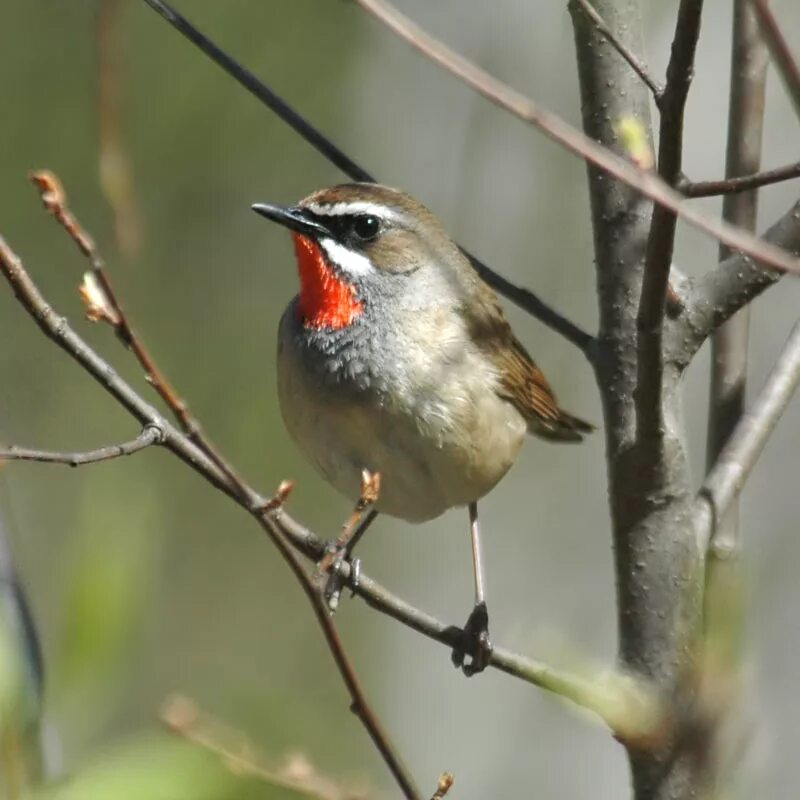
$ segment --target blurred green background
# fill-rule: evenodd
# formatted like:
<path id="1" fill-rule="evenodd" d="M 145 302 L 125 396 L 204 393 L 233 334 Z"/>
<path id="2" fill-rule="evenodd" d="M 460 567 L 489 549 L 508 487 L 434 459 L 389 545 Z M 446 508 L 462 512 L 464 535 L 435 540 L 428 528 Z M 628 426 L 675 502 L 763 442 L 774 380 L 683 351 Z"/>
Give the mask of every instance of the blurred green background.
<path id="1" fill-rule="evenodd" d="M 45 212 L 25 175 L 31 168 L 53 168 L 66 184 L 73 209 L 97 240 L 135 326 L 210 434 L 246 476 L 267 494 L 287 476 L 298 481 L 289 509 L 322 535 L 333 536 L 349 507 L 314 475 L 284 433 L 276 405 L 274 354 L 277 319 L 297 287 L 288 236 L 248 210 L 253 201 L 290 202 L 343 176 L 137 0 L 121 2 L 117 35 L 122 134 L 132 166 L 142 242 L 134 256 L 121 253 L 98 177 L 96 1 L 4 0 L 0 14 L 0 228 L 57 308 L 148 397 L 152 393 L 108 329 L 85 324 L 76 288 L 86 263 Z M 164 733 L 157 716 L 165 696 L 178 691 L 244 733 L 275 762 L 299 750 L 324 773 L 394 796 L 392 783 L 356 718 L 304 598 L 271 546 L 248 517 L 165 452 L 149 451 L 131 458 L 77 469 L 10 463 L 0 473 L 0 506 L 44 642 L 47 716 L 61 740 L 63 773 L 84 777 L 57 797 L 238 798 L 284 796 L 256 781 L 231 778 L 215 760 Z M 500 112 L 411 52 L 352 5 L 332 0 L 183 0 L 181 10 L 380 178 L 420 196 L 463 244 L 591 330 L 595 324 L 594 275 L 584 166 L 533 131 Z M 457 797 L 621 797 L 628 786 L 624 753 L 603 729 L 533 688 L 492 671 L 468 681 L 451 668 L 447 651 L 353 601 L 344 601 L 337 620 L 368 692 L 420 785 L 432 793 L 441 770 L 455 771 Z M 601 434 L 579 449 L 529 441 L 516 467 L 482 505 L 493 638 L 531 656 L 568 663 L 575 650 L 609 664 L 615 656 L 614 591 L 602 445 Z M 797 743 L 800 715 L 794 664 L 800 648 L 796 479 L 800 408 L 788 412 L 747 489 L 744 510 L 749 599 L 748 645 L 753 711 L 742 785 L 773 797 L 800 783 Z M 86 449 L 135 436 L 137 426 L 35 328 L 4 287 L 0 287 L 0 441 L 57 449 Z M 431 31 L 575 124 L 580 124 L 572 31 L 565 4 L 517 0 L 406 0 L 400 6 Z M 382 519 L 360 547 L 366 570 L 409 600 L 449 621 L 462 623 L 472 601 L 466 514 L 453 512 L 420 528 Z M 688 111 L 686 172 L 699 180 L 723 175 L 731 3 L 715 0 L 708 7 Z M 599 423 L 602 417 L 592 375 L 581 354 L 539 324 L 509 307 L 516 330 L 550 378 L 565 406 Z M 755 306 L 752 374 L 758 387 L 795 318 L 800 292 L 788 279 Z M 764 164 L 772 167 L 797 158 L 797 125 L 774 74 L 770 75 Z M 686 402 L 696 476 L 702 475 L 707 387 L 705 350 L 688 375 Z M 666 63 L 676 2 L 646 2 L 647 58 L 660 75 Z M 716 260 L 716 244 L 682 229 L 677 262 L 690 274 L 708 269 Z M 796 183 L 764 191 L 760 217 L 766 225 L 794 201 Z M 799 51 L 800 7 L 790 0 L 773 3 Z"/>

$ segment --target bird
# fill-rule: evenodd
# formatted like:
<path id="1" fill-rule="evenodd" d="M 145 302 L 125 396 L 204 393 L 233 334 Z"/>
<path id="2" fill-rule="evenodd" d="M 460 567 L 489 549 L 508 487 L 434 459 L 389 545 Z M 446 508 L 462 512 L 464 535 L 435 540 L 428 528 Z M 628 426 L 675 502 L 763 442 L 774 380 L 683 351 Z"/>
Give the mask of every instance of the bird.
<path id="1" fill-rule="evenodd" d="M 543 373 L 514 334 L 494 291 L 486 284 L 434 214 L 410 194 L 376 183 L 345 183 L 315 191 L 293 206 L 254 203 L 252 210 L 290 230 L 293 240 L 301 288 L 283 312 L 278 328 L 277 381 L 280 410 L 290 437 L 327 482 L 352 501 L 358 497 L 365 472 L 380 475 L 380 491 L 364 529 L 379 513 L 421 524 L 455 507 L 468 508 L 474 571 L 474 606 L 451 658 L 468 676 L 486 668 L 491 654 L 477 504 L 511 468 L 527 434 L 554 442 L 579 442 L 594 426 L 562 409 Z"/>

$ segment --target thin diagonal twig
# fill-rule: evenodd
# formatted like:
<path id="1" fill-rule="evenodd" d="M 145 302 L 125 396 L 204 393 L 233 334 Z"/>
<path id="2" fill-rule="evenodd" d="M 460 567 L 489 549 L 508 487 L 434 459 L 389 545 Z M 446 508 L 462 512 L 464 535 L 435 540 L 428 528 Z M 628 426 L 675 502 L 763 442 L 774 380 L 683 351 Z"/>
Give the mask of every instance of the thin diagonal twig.
<path id="1" fill-rule="evenodd" d="M 654 79 L 645 63 L 623 43 L 588 0 L 575 0 L 593 23 L 597 29 L 610 43 L 624 59 L 650 90 L 657 106 L 661 103 L 664 87 Z"/>
<path id="2" fill-rule="evenodd" d="M 106 461 L 137 453 L 153 445 L 159 444 L 161 439 L 161 431 L 155 425 L 147 425 L 138 437 L 130 441 L 103 447 L 88 451 L 66 452 L 57 452 L 21 447 L 16 445 L 0 446 L 0 461 L 6 460 L 10 461 L 17 460 L 64 464 L 74 467 L 82 465 Z"/>
<path id="3" fill-rule="evenodd" d="M 789 180 L 800 178 L 800 161 L 780 167 L 716 181 L 689 182 L 682 184 L 681 191 L 686 197 L 696 198 L 740 193 Z"/>
<path id="4" fill-rule="evenodd" d="M 750 0 L 751 4 L 759 23 L 760 28 L 772 58 L 776 65 L 787 92 L 794 107 L 796 114 L 800 119 L 800 65 L 793 55 L 776 19 L 768 4 L 768 0 Z"/>
<path id="5" fill-rule="evenodd" d="M 720 521 L 741 491 L 771 434 L 781 417 L 800 382 L 800 323 L 796 323 L 774 366 L 758 396 L 741 418 L 705 479 L 697 498 L 694 515 L 699 546 L 704 550 L 714 543 L 714 533 Z M 725 542 L 721 544 L 717 557 L 725 558 Z"/>
<path id="6" fill-rule="evenodd" d="M 318 800 L 367 800 L 366 792 L 357 792 L 344 786 L 330 778 L 322 776 L 304 759 L 298 764 L 298 758 L 288 759 L 284 766 L 267 765 L 255 750 L 253 744 L 239 732 L 228 727 L 202 710 L 189 697 L 173 696 L 167 699 L 159 717 L 170 731 L 191 743 L 215 755 L 235 774 L 251 776 L 269 785 Z"/>
<path id="7" fill-rule="evenodd" d="M 155 11 L 294 130 L 326 159 L 355 181 L 376 182 L 376 178 L 346 154 L 256 76 L 233 59 L 167 3 L 162 0 L 143 0 Z M 594 340 L 592 336 L 548 305 L 530 290 L 515 284 L 493 270 L 474 255 L 462 248 L 484 281 L 521 308 L 564 337 L 590 358 Z"/>
<path id="8" fill-rule="evenodd" d="M 718 219 L 710 217 L 699 211 L 675 189 L 655 174 L 638 168 L 606 147 L 596 142 L 576 128 L 516 90 L 500 81 L 478 66 L 450 49 L 403 15 L 385 0 L 353 0 L 357 5 L 372 15 L 424 55 L 490 101 L 535 127 L 558 144 L 632 188 L 693 226 L 733 248 L 740 250 L 771 267 L 792 272 L 800 272 L 800 260 L 768 245 L 749 233 Z"/>

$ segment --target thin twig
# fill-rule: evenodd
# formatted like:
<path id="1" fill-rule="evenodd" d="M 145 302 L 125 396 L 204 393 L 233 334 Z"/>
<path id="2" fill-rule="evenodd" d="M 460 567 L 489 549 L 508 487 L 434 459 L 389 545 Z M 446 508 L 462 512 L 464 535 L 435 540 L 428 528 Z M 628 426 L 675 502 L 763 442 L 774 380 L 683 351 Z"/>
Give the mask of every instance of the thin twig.
<path id="1" fill-rule="evenodd" d="M 800 161 L 784 166 L 751 174 L 714 181 L 688 182 L 681 185 L 681 191 L 687 198 L 696 198 L 739 193 L 800 177 Z"/>
<path id="2" fill-rule="evenodd" d="M 787 406 L 800 381 L 800 323 L 796 323 L 759 395 L 739 421 L 714 465 L 707 475 L 697 498 L 694 514 L 699 545 L 703 551 L 715 544 L 714 533 L 720 521 L 741 491 L 771 434 Z M 726 554 L 724 542 L 718 542 L 717 557 L 724 558 Z"/>
<path id="3" fill-rule="evenodd" d="M 630 66 L 650 90 L 653 95 L 656 105 L 660 105 L 664 90 L 663 86 L 652 77 L 647 65 L 620 40 L 593 6 L 588 0 L 575 0 L 593 23 L 597 29 L 610 43 Z"/>
<path id="4" fill-rule="evenodd" d="M 16 445 L 0 446 L 0 460 L 21 460 L 63 464 L 75 467 L 81 465 L 106 461 L 136 453 L 160 442 L 161 438 L 161 431 L 154 425 L 150 424 L 146 426 L 138 437 L 127 442 L 107 446 L 89 451 L 77 452 L 56 452 L 20 447 Z"/>
<path id="5" fill-rule="evenodd" d="M 762 34 L 765 40 L 771 56 L 776 65 L 787 92 L 794 107 L 796 113 L 800 118 L 800 65 L 794 57 L 775 17 L 770 8 L 767 0 L 751 0 L 752 8 L 756 14 Z"/>
<path id="6" fill-rule="evenodd" d="M 636 410 L 637 439 L 651 447 L 654 454 L 660 451 L 656 445 L 664 429 L 662 396 L 663 378 L 663 326 L 670 269 L 672 263 L 677 219 L 674 213 L 660 204 L 654 208 L 646 250 L 644 272 L 637 321 L 638 336 L 637 345 L 638 374 L 635 398 Z M 680 0 L 667 75 L 667 81 L 662 100 L 658 160 L 658 172 L 667 184 L 676 186 L 681 176 L 685 106 L 693 74 L 695 53 L 699 37 L 703 0 Z"/>
<path id="7" fill-rule="evenodd" d="M 206 453 L 148 403 L 103 359 L 95 352 L 47 302 L 28 274 L 18 257 L 0 237 L 0 269 L 19 301 L 44 334 L 58 345 L 85 370 L 135 418 L 145 425 L 150 423 L 162 431 L 164 447 L 271 529 L 276 530 L 297 550 L 313 560 L 318 560 L 325 551 L 325 544 L 321 539 L 247 485 L 237 486 Z M 662 724 L 659 701 L 645 685 L 613 672 L 597 680 L 584 678 L 540 663 L 500 647 L 495 647 L 488 662 L 490 666 L 557 694 L 595 713 L 622 739 L 645 737 Z M 362 573 L 357 586 L 350 585 L 357 594 L 377 609 L 417 631 L 452 648 L 464 635 L 460 627 L 447 625 L 396 596 Z M 350 580 L 350 565 L 346 561 L 342 566 L 343 579 Z M 321 624 L 329 618 L 327 613 L 317 614 Z M 338 637 L 332 623 L 324 629 Z"/>
<path id="8" fill-rule="evenodd" d="M 731 64 L 731 79 L 726 166 L 726 175 L 730 178 L 759 171 L 761 156 L 768 53 L 748 0 L 735 0 Z M 746 306 L 716 330 L 712 338 L 711 378 L 706 463 L 711 468 L 744 410 L 748 359 L 750 309 Z M 757 220 L 758 191 L 725 196 L 723 204 L 723 216 L 740 227 L 755 230 Z M 734 543 L 738 540 L 738 505 L 733 502 L 724 519 L 719 521 L 716 535 Z M 710 562 L 706 574 L 707 588 L 718 579 Z M 727 248 L 720 247 L 720 262 L 732 255 Z M 713 600 L 718 592 L 710 591 Z"/>
<path id="9" fill-rule="evenodd" d="M 283 767 L 266 766 L 255 751 L 252 743 L 240 733 L 231 729 L 203 711 L 191 699 L 181 696 L 171 696 L 165 704 L 160 716 L 168 730 L 195 745 L 215 755 L 234 773 L 253 777 L 272 786 L 298 793 L 316 800 L 353 800 L 367 797 L 366 793 L 346 789 L 333 780 L 322 776 L 304 759 L 296 757 L 287 759 Z"/>
<path id="10" fill-rule="evenodd" d="M 375 177 L 354 161 L 251 72 L 237 62 L 203 34 L 191 23 L 163 0 L 143 0 L 156 12 L 295 131 L 325 158 L 353 180 L 372 183 L 376 181 Z M 561 335 L 577 347 L 590 359 L 592 354 L 593 337 L 548 305 L 530 290 L 513 283 L 495 271 L 471 253 L 461 248 L 483 280 L 512 302 Z"/>
<path id="11" fill-rule="evenodd" d="M 638 168 L 606 147 L 596 142 L 558 116 L 543 108 L 521 93 L 498 80 L 472 62 L 456 53 L 404 16 L 385 0 L 353 0 L 363 9 L 371 14 L 425 56 L 495 104 L 535 127 L 567 150 L 579 156 L 680 217 L 693 226 L 735 249 L 741 250 L 767 265 L 792 272 L 800 272 L 800 260 L 719 219 L 710 217 L 699 211 L 675 189 L 655 174 Z"/>

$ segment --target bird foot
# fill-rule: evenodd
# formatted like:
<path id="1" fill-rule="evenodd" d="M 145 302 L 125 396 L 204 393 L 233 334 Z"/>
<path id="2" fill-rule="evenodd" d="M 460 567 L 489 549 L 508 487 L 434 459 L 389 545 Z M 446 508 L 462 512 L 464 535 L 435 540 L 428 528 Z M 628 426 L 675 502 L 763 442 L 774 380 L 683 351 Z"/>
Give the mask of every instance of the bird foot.
<path id="1" fill-rule="evenodd" d="M 359 582 L 361 570 L 361 560 L 357 558 L 349 559 L 347 547 L 334 542 L 326 544 L 326 552 L 319 564 L 315 575 L 316 579 L 320 580 L 327 576 L 323 590 L 323 595 L 331 613 L 335 612 L 338 607 L 342 589 L 345 583 L 345 572 L 343 568 L 345 564 L 349 564 L 349 582 L 354 594 Z"/>
<path id="2" fill-rule="evenodd" d="M 467 677 L 483 671 L 487 667 L 493 649 L 489 638 L 488 619 L 488 610 L 485 602 L 480 602 L 475 605 L 463 629 L 461 640 L 452 652 L 451 659 L 455 667 L 461 669 Z"/>

